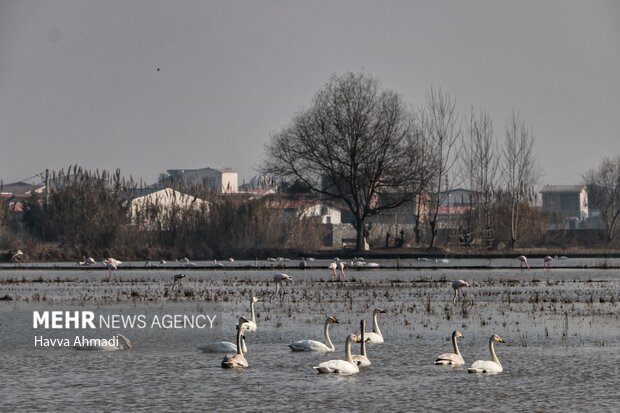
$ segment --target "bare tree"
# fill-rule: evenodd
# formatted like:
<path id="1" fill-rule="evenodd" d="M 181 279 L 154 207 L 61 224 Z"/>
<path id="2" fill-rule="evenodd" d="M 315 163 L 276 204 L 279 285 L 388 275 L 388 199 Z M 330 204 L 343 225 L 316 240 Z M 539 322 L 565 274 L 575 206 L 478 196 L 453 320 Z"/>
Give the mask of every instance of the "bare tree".
<path id="1" fill-rule="evenodd" d="M 532 202 L 535 198 L 535 192 L 534 188 L 541 176 L 540 167 L 534 155 L 533 149 L 534 143 L 534 137 L 531 131 L 527 129 L 523 121 L 521 121 L 518 113 L 513 112 L 506 123 L 506 138 L 504 143 L 503 152 L 502 178 L 504 187 L 503 192 L 510 206 L 510 238 L 511 247 L 515 247 L 519 237 L 519 223 L 521 203 Z"/>
<path id="2" fill-rule="evenodd" d="M 473 192 L 471 199 L 471 216 L 475 218 L 477 227 L 476 236 L 482 242 L 489 239 L 492 227 L 491 220 L 491 210 L 498 179 L 498 171 L 500 155 L 497 143 L 494 137 L 492 120 L 486 111 L 482 109 L 476 114 L 472 108 L 470 114 L 466 140 L 461 152 L 461 171 L 464 181 L 468 183 L 469 187 Z"/>
<path id="3" fill-rule="evenodd" d="M 430 137 L 429 129 L 429 123 L 425 112 L 421 111 L 414 126 L 414 132 L 409 146 L 414 155 L 411 157 L 419 160 L 413 166 L 417 172 L 417 176 L 411 186 L 410 190 L 414 195 L 411 206 L 414 219 L 414 233 L 416 245 L 422 243 L 422 234 L 423 224 L 427 217 L 429 209 L 429 194 L 433 182 L 435 161 L 433 157 L 434 154 L 429 141 Z"/>
<path id="4" fill-rule="evenodd" d="M 598 209 L 605 225 L 608 243 L 613 240 L 615 227 L 620 215 L 620 155 L 612 159 L 608 158 L 604 158 L 598 168 L 589 170 L 583 177 L 584 182 L 587 188 L 589 202 L 590 206 Z"/>
<path id="5" fill-rule="evenodd" d="M 332 76 L 326 85 L 315 96 L 310 106 L 295 116 L 290 125 L 274 135 L 266 145 L 266 158 L 261 169 L 266 173 L 278 177 L 287 177 L 299 180 L 313 191 L 327 198 L 342 201 L 354 216 L 357 238 L 356 247 L 358 251 L 363 248 L 364 225 L 367 218 L 387 209 L 395 208 L 412 199 L 413 194 L 405 189 L 416 178 L 416 171 L 411 168 L 410 143 L 412 120 L 400 97 L 390 90 L 380 90 L 378 80 L 362 73 L 348 73 L 341 76 Z"/>
<path id="6" fill-rule="evenodd" d="M 439 211 L 455 181 L 455 176 L 452 171 L 456 161 L 456 147 L 461 135 L 461 123 L 455 108 L 455 102 L 447 93 L 431 88 L 426 95 L 426 105 L 420 115 L 421 130 L 425 131 L 430 153 L 429 154 L 432 164 L 432 176 L 430 185 L 429 210 L 429 223 L 431 235 L 429 249 L 434 249 L 437 235 Z M 445 182 L 445 191 L 442 191 L 442 186 Z"/>

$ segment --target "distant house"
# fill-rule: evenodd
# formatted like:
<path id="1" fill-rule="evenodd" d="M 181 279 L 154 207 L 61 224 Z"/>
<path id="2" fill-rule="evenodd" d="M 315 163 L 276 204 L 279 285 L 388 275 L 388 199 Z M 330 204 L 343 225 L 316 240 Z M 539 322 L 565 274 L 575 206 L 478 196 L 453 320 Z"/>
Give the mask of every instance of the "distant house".
<path id="1" fill-rule="evenodd" d="M 199 169 L 173 169 L 167 170 L 170 180 L 172 184 L 183 183 L 198 186 L 205 186 L 219 193 L 238 193 L 238 173 L 229 168 L 216 169 L 207 167 Z"/>
<path id="2" fill-rule="evenodd" d="M 18 213 L 23 212 L 24 202 L 31 199 L 33 195 L 38 195 L 43 196 L 45 189 L 45 185 L 41 184 L 35 185 L 22 182 L 17 182 L 0 186 L 0 198 L 6 200 L 10 211 Z"/>
<path id="3" fill-rule="evenodd" d="M 294 218 L 304 218 L 319 217 L 322 224 L 341 224 L 341 210 L 331 206 L 319 200 L 301 199 L 280 199 L 269 203 L 271 208 L 283 210 L 285 217 Z"/>
<path id="4" fill-rule="evenodd" d="M 580 229 L 585 228 L 585 222 L 589 217 L 587 190 L 585 186 L 581 185 L 547 185 L 542 188 L 540 192 L 542 196 L 542 210 L 549 215 L 549 229 Z"/>
<path id="5" fill-rule="evenodd" d="M 239 192 L 248 193 L 258 195 L 266 195 L 273 194 L 277 192 L 277 184 L 274 179 L 263 175 L 257 175 L 252 178 L 248 183 L 244 183 L 239 186 Z"/>
<path id="6" fill-rule="evenodd" d="M 457 188 L 447 191 L 441 192 L 439 196 L 441 201 L 438 212 L 438 227 L 440 228 L 453 229 L 458 226 L 459 220 L 460 217 L 471 209 L 473 205 L 476 192 L 471 190 L 459 188 Z"/>
<path id="7" fill-rule="evenodd" d="M 197 210 L 204 208 L 208 212 L 208 205 L 207 201 L 188 195 L 170 188 L 148 188 L 131 191 L 128 195 L 129 209 L 130 218 L 133 224 L 139 225 L 148 230 L 168 230 L 171 214 L 177 213 L 184 210 L 193 209 Z"/>

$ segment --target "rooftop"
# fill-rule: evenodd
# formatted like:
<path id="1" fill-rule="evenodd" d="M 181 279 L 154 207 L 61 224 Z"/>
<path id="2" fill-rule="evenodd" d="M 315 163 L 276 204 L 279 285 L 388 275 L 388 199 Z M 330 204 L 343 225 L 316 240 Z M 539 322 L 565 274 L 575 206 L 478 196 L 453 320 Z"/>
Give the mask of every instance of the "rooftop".
<path id="1" fill-rule="evenodd" d="M 585 185 L 545 185 L 540 191 L 541 193 L 558 192 L 570 192 L 574 193 L 576 192 L 580 192 L 585 189 Z"/>

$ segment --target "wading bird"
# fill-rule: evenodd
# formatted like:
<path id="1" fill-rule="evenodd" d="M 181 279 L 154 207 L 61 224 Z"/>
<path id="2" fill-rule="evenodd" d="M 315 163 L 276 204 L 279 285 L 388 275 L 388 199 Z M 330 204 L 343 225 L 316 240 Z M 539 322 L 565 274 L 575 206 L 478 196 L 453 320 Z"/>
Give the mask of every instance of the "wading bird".
<path id="1" fill-rule="evenodd" d="M 463 294 L 460 290 L 465 287 L 469 287 L 469 285 L 466 281 L 462 280 L 456 280 L 452 282 L 452 288 L 454 292 L 453 303 L 454 304 L 456 304 L 458 300 L 459 295 L 463 295 Z"/>
<path id="2" fill-rule="evenodd" d="M 222 361 L 221 367 L 230 369 L 235 368 L 247 368 L 249 365 L 243 353 L 241 341 L 241 337 L 245 328 L 245 324 L 249 321 L 244 317 L 240 317 L 238 321 L 238 325 L 236 343 L 236 353 L 232 354 L 227 354 Z"/>
<path id="3" fill-rule="evenodd" d="M 385 343 L 381 332 L 379 328 L 378 321 L 377 319 L 379 314 L 387 313 L 384 309 L 380 308 L 375 308 L 373 312 L 372 332 L 365 333 L 365 341 L 372 343 Z"/>
<path id="4" fill-rule="evenodd" d="M 503 371 L 503 368 L 495 352 L 494 343 L 506 343 L 503 339 L 495 334 L 490 337 L 489 342 L 489 349 L 491 356 L 491 361 L 483 360 L 478 360 L 473 363 L 468 369 L 468 373 L 499 373 Z"/>
<path id="5" fill-rule="evenodd" d="M 18 249 L 16 252 L 16 253 L 11 256 L 11 261 L 14 263 L 21 263 L 23 260 L 24 254 L 22 250 Z"/>
<path id="6" fill-rule="evenodd" d="M 288 281 L 292 281 L 292 277 L 290 275 L 283 273 L 279 273 L 275 275 L 274 274 L 273 280 L 276 284 L 276 289 L 274 293 L 275 294 L 279 293 L 280 295 L 280 302 L 282 303 L 284 300 L 285 290 L 284 286 L 284 282 Z"/>
<path id="7" fill-rule="evenodd" d="M 96 264 L 96 261 L 91 257 L 86 258 L 85 256 L 82 256 L 82 260 L 78 262 L 78 265 L 83 266 L 90 266 Z"/>
<path id="8" fill-rule="evenodd" d="M 331 274 L 332 280 L 336 280 L 336 279 L 340 280 L 340 275 L 342 276 L 342 280 L 346 282 L 346 276 L 344 272 L 345 264 L 344 262 L 340 261 L 340 259 L 336 257 L 335 262 L 330 263 L 329 268 L 331 270 Z M 339 269 L 339 273 L 337 272 Z"/>
<path id="9" fill-rule="evenodd" d="M 180 273 L 173 276 L 173 284 L 171 290 L 174 291 L 174 289 L 178 282 L 179 285 L 181 281 L 181 280 L 185 278 L 186 276 L 185 274 L 181 273 Z"/>
<path id="10" fill-rule="evenodd" d="M 558 259 L 558 258 L 557 254 L 555 257 L 548 256 L 544 257 L 543 262 L 544 260 L 543 266 L 543 270 L 550 270 L 552 262 Z"/>
<path id="11" fill-rule="evenodd" d="M 520 262 L 520 267 L 522 270 L 525 266 L 529 271 L 530 269 L 530 268 L 528 264 L 527 257 L 526 257 L 523 255 L 519 256 L 517 258 Z"/>
<path id="12" fill-rule="evenodd" d="M 356 362 L 353 360 L 351 352 L 351 346 L 353 342 L 359 343 L 361 339 L 356 334 L 352 334 L 347 337 L 345 344 L 345 360 L 340 359 L 325 361 L 314 367 L 320 374 L 334 373 L 346 375 L 355 374 L 359 372 L 359 368 Z"/>
<path id="13" fill-rule="evenodd" d="M 116 271 L 118 267 L 122 262 L 113 258 L 108 258 L 102 261 L 102 262 L 107 268 L 109 276 L 109 280 L 111 281 L 112 275 L 112 271 Z"/>
<path id="14" fill-rule="evenodd" d="M 434 363 L 436 365 L 443 365 L 460 366 L 464 364 L 464 360 L 459 350 L 458 345 L 458 338 L 462 338 L 464 337 L 459 330 L 455 330 L 452 334 L 452 341 L 454 352 L 452 353 L 445 353 L 438 356 Z"/>
<path id="15" fill-rule="evenodd" d="M 328 316 L 325 321 L 324 325 L 323 334 L 324 332 L 325 343 L 314 340 L 303 340 L 297 341 L 288 345 L 291 350 L 295 352 L 307 351 L 320 352 L 331 352 L 335 351 L 335 347 L 332 342 L 329 335 L 329 328 L 330 324 L 339 323 L 337 319 L 333 316 Z"/>

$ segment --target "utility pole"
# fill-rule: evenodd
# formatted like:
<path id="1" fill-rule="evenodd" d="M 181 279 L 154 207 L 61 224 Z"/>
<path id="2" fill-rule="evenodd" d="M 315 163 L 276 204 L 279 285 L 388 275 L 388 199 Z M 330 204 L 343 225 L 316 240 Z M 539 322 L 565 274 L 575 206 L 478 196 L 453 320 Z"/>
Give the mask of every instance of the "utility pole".
<path id="1" fill-rule="evenodd" d="M 49 201 L 49 169 L 46 169 L 45 172 L 45 187 L 44 191 L 45 203 L 47 205 Z"/>

